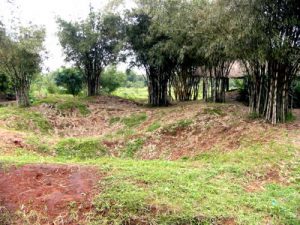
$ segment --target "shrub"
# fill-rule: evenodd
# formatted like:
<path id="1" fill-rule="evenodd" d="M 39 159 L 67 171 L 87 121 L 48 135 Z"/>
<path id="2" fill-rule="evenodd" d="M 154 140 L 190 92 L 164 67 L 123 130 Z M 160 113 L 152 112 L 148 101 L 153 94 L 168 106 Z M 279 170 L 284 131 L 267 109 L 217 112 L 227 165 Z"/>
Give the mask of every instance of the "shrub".
<path id="1" fill-rule="evenodd" d="M 237 100 L 243 102 L 247 102 L 248 104 L 249 100 L 248 85 L 247 79 L 242 79 L 244 80 L 238 79 L 233 80 L 234 84 L 233 86 L 238 89 L 239 97 L 238 95 Z"/>
<path id="2" fill-rule="evenodd" d="M 4 74 L 0 74 L 0 94 L 3 94 L 7 100 L 14 100 L 15 98 L 15 94 L 11 83 L 8 76 Z"/>
<path id="3" fill-rule="evenodd" d="M 68 94 L 72 94 L 73 96 L 77 95 L 82 91 L 83 85 L 83 75 L 79 70 L 72 68 L 63 68 L 56 72 L 55 80 L 56 84 L 57 85 L 65 88 Z"/>
<path id="4" fill-rule="evenodd" d="M 117 71 L 117 70 L 115 66 L 110 66 L 112 67 L 108 67 L 103 73 L 100 78 L 100 82 L 102 89 L 103 90 L 108 93 L 110 93 L 114 91 L 125 83 L 126 77 L 124 73 Z"/>

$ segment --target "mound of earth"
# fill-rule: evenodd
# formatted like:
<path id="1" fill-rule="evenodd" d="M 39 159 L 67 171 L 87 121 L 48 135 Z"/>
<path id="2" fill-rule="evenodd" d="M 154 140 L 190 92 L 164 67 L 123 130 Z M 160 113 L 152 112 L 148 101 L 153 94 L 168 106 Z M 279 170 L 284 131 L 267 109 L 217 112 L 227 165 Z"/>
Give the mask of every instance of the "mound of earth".
<path id="1" fill-rule="evenodd" d="M 54 129 L 55 133 L 60 136 L 75 137 L 98 136 L 110 133 L 116 130 L 110 125 L 109 121 L 111 117 L 115 117 L 126 116 L 143 111 L 143 108 L 139 106 L 135 102 L 112 96 L 98 96 L 94 97 L 87 102 L 87 106 L 90 113 L 87 115 L 82 115 L 76 110 L 69 110 L 69 112 L 62 113 L 61 111 L 56 109 L 53 105 L 49 104 L 42 104 L 36 107 L 36 110 L 44 115 L 50 123 Z"/>
<path id="2" fill-rule="evenodd" d="M 197 110 L 195 110 L 195 105 L 190 105 L 180 108 L 180 111 L 170 112 L 164 119 L 164 121 L 174 121 L 174 117 L 179 121 L 191 121 L 191 124 L 187 126 L 174 128 L 171 132 L 164 132 L 164 128 L 158 131 L 147 139 L 142 150 L 139 151 L 137 157 L 144 159 L 149 159 L 166 158 L 170 160 L 176 160 L 185 157 L 194 157 L 202 152 L 209 151 L 212 149 L 217 148 L 221 151 L 228 151 L 237 150 L 243 142 L 256 142 L 260 143 L 265 142 L 273 138 L 270 134 L 273 128 L 269 125 L 258 120 L 251 120 L 247 117 L 248 111 L 245 106 L 232 104 L 215 106 L 216 105 L 209 105 L 199 104 Z"/>
<path id="3" fill-rule="evenodd" d="M 86 212 L 90 211 L 92 207 L 92 200 L 96 190 L 95 189 L 97 183 L 101 177 L 96 168 L 90 167 L 85 167 L 61 165 L 26 165 L 19 168 L 11 168 L 7 171 L 0 171 L 0 205 L 3 206 L 11 212 L 21 211 L 27 214 L 33 211 L 37 212 L 43 220 L 44 224 L 51 224 L 55 221 L 63 221 L 63 224 L 76 224 L 70 218 L 71 209 L 76 212 L 77 221 L 83 220 Z"/>

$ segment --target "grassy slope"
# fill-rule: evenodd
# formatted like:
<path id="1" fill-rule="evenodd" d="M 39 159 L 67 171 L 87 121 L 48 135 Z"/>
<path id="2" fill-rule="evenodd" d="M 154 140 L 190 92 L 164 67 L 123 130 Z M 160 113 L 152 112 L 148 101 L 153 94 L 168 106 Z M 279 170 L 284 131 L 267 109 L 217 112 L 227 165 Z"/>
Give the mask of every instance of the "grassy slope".
<path id="1" fill-rule="evenodd" d="M 63 139 L 53 146 L 57 156 L 51 156 L 48 143 L 52 142 L 52 136 L 44 132 L 46 127 L 48 132 L 47 120 L 35 112 L 31 111 L 22 112 L 12 107 L 0 108 L 0 120 L 6 119 L 16 114 L 26 119 L 25 127 L 13 126 L 8 129 L 24 130 L 33 125 L 41 130 L 41 140 L 45 139 L 45 152 L 39 153 L 25 149 L 16 149 L 10 152 L 2 153 L 0 144 L 0 161 L 2 165 L 37 163 L 70 163 L 96 165 L 106 175 L 99 185 L 99 195 L 94 199 L 95 209 L 87 224 L 108 224 L 140 223 L 144 222 L 148 224 L 203 224 L 224 223 L 232 219 L 239 224 L 299 224 L 300 191 L 299 178 L 300 169 L 299 164 L 299 146 L 293 145 L 283 131 L 281 142 L 251 143 L 240 147 L 238 151 L 221 152 L 217 149 L 207 152 L 202 152 L 195 157 L 187 160 L 169 161 L 161 160 L 147 161 L 132 159 L 132 151 L 139 151 L 141 142 L 128 142 L 125 147 L 127 152 L 126 159 L 110 157 L 102 157 L 104 151 L 103 146 L 99 144 L 98 138 Z M 120 129 L 121 132 L 114 134 L 112 138 L 125 138 L 135 133 L 134 127 L 145 120 L 144 113 L 133 116 L 116 119 L 112 117 L 111 123 L 123 123 L 125 127 Z M 146 128 L 151 130 L 161 125 L 156 121 Z M 100 152 L 96 160 L 88 154 L 98 154 L 96 150 Z M 28 136 L 35 135 L 27 130 Z"/>

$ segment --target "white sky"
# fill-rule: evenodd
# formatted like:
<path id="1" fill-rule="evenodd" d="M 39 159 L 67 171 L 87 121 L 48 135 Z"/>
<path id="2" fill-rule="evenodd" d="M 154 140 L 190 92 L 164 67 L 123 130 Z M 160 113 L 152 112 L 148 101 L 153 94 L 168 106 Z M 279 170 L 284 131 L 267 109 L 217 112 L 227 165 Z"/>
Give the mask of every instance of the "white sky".
<path id="1" fill-rule="evenodd" d="M 44 25 L 47 33 L 46 36 L 45 44 L 48 54 L 48 59 L 44 63 L 44 70 L 48 70 L 52 71 L 63 65 L 65 65 L 63 53 L 56 34 L 58 30 L 57 31 L 56 17 L 58 16 L 67 20 L 76 20 L 79 18 L 85 18 L 89 12 L 89 5 L 91 4 L 95 10 L 104 10 L 104 7 L 110 0 L 8 0 L 14 4 L 9 4 L 7 0 L 0 0 L 0 20 L 7 25 L 11 23 L 13 16 L 19 18 L 22 24 L 27 24 L 31 22 L 38 25 Z M 133 4 L 129 2 L 127 6 Z"/>

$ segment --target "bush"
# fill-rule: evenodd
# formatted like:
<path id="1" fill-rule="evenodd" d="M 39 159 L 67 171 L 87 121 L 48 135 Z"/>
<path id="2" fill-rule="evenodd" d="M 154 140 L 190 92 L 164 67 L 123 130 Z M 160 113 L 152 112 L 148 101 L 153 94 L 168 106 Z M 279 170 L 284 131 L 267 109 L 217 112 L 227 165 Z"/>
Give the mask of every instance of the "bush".
<path id="1" fill-rule="evenodd" d="M 117 71 L 116 67 L 114 66 L 110 66 L 103 72 L 100 78 L 100 84 L 104 92 L 110 93 L 114 91 L 118 88 L 125 84 L 126 79 L 126 75 L 124 73 Z"/>
<path id="2" fill-rule="evenodd" d="M 56 72 L 55 79 L 55 81 L 57 86 L 60 86 L 66 89 L 67 94 L 72 94 L 73 96 L 77 95 L 82 91 L 83 85 L 83 75 L 79 70 L 72 68 L 63 68 Z"/>
<path id="3" fill-rule="evenodd" d="M 144 77 L 141 75 L 136 74 L 135 72 L 131 70 L 127 70 L 126 73 L 126 82 L 125 87 L 132 88 L 130 87 L 137 88 L 141 88 L 146 86 L 146 82 Z"/>
<path id="4" fill-rule="evenodd" d="M 240 80 L 241 79 L 236 79 L 234 80 L 234 84 L 233 86 L 238 89 L 239 95 L 237 99 L 237 100 L 243 102 L 247 102 L 248 104 L 249 100 L 249 96 L 248 91 L 247 81 L 246 79 Z"/>
<path id="5" fill-rule="evenodd" d="M 0 74 L 0 93 L 4 93 L 8 90 L 9 86 L 9 81 L 8 77 L 4 74 Z"/>
<path id="6" fill-rule="evenodd" d="M 9 79 L 9 77 L 4 74 L 0 74 L 0 94 L 4 96 L 8 100 L 15 100 L 15 93 L 13 89 L 12 85 Z"/>

